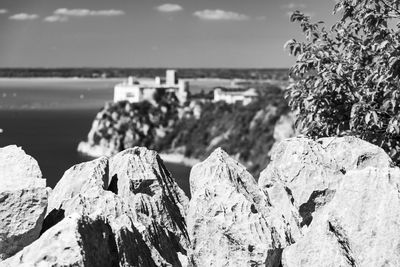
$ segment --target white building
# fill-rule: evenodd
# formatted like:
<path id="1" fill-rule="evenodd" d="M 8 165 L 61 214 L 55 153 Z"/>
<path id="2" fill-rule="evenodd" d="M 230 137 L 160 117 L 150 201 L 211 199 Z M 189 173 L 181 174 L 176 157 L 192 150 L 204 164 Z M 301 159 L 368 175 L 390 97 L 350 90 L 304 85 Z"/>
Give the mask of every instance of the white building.
<path id="1" fill-rule="evenodd" d="M 244 105 L 247 105 L 259 97 L 259 95 L 256 89 L 252 88 L 242 88 L 234 87 L 230 88 L 222 87 L 218 87 L 214 88 L 214 102 L 223 101 L 229 104 L 233 104 L 239 102 L 240 102 Z"/>
<path id="2" fill-rule="evenodd" d="M 166 78 L 165 83 L 160 77 L 156 77 L 153 82 L 147 82 L 142 84 L 130 77 L 125 82 L 118 84 L 114 87 L 114 102 L 123 101 L 127 100 L 132 103 L 140 102 L 146 100 L 150 101 L 154 100 L 154 95 L 157 91 L 170 92 L 174 92 L 180 103 L 183 103 L 187 101 L 189 89 L 189 84 L 187 81 L 178 79 L 177 74 L 175 70 L 166 70 Z"/>

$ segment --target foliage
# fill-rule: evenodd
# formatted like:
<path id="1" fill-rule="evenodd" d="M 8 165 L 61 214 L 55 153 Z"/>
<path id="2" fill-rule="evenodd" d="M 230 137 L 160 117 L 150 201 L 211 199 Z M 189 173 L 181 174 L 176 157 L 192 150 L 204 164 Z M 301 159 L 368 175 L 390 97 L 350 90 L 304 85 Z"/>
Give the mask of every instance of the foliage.
<path id="1" fill-rule="evenodd" d="M 396 163 L 400 163 L 400 131 L 399 127 L 400 117 L 399 109 L 400 99 L 399 83 L 400 71 L 400 26 L 399 22 L 400 14 L 400 0 L 341 0 L 335 5 L 334 12 L 340 15 L 340 19 L 329 31 L 325 28 L 323 22 L 311 23 L 310 18 L 297 11 L 291 15 L 291 21 L 298 22 L 305 37 L 305 41 L 290 40 L 285 45 L 291 54 L 297 57 L 296 63 L 290 70 L 290 76 L 294 80 L 290 86 L 287 95 L 291 108 L 300 111 L 296 123 L 308 135 L 312 137 L 354 135 L 380 146 L 387 151 Z"/>
<path id="2" fill-rule="evenodd" d="M 239 104 L 232 105 L 224 102 L 209 102 L 203 104 L 201 117 L 197 120 L 191 118 L 183 119 L 175 125 L 173 129 L 159 144 L 158 150 L 179 149 L 184 147 L 184 151 L 179 151 L 188 157 L 192 157 L 201 159 L 210 154 L 215 148 L 220 147 L 246 165 L 251 173 L 257 176 L 261 170 L 265 168 L 269 162 L 269 157 L 268 153 L 275 141 L 273 137 L 275 125 L 281 115 L 288 112 L 288 107 L 283 95 L 283 90 L 277 86 L 265 86 L 259 89 L 261 95 L 259 99 L 246 106 Z"/>

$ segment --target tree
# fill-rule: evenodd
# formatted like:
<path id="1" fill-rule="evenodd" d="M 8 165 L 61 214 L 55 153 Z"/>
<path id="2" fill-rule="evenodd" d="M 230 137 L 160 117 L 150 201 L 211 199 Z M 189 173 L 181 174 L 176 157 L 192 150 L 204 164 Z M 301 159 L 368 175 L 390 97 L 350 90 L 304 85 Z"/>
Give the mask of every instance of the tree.
<path id="1" fill-rule="evenodd" d="M 400 163 L 400 131 L 399 127 L 400 119 L 400 89 L 399 85 L 400 69 L 400 0 L 341 0 L 335 5 L 334 12 L 340 15 L 340 20 L 328 31 L 322 22 L 312 23 L 309 17 L 297 11 L 292 14 L 291 21 L 298 22 L 305 37 L 305 41 L 290 40 L 285 45 L 291 54 L 297 57 L 296 62 L 290 69 L 290 76 L 293 81 L 289 87 L 286 96 L 292 109 L 297 110 L 299 114 L 296 123 L 308 136 L 315 137 L 353 135 L 380 146 L 391 156 L 395 163 Z"/>

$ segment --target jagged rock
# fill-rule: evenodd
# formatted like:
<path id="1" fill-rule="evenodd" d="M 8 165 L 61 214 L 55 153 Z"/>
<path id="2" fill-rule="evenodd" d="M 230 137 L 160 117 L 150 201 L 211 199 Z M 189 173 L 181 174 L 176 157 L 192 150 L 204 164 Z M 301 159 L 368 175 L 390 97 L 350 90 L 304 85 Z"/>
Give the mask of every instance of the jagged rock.
<path id="1" fill-rule="evenodd" d="M 246 266 L 255 265 L 278 266 L 280 262 L 280 255 L 283 248 L 293 243 L 295 238 L 300 235 L 298 227 L 289 225 L 280 211 L 271 206 L 268 197 L 258 187 L 253 177 L 248 173 L 244 167 L 231 158 L 221 149 L 217 149 L 204 161 L 194 166 L 191 172 L 190 181 L 192 198 L 190 201 L 187 219 L 189 236 L 192 243 L 189 261 L 195 266 Z"/>
<path id="2" fill-rule="evenodd" d="M 283 186 L 289 189 L 295 206 L 300 207 L 302 204 L 307 202 L 314 191 L 322 191 L 328 188 L 333 188 L 338 182 L 343 175 L 340 168 L 334 158 L 328 153 L 324 149 L 321 144 L 312 140 L 305 138 L 291 138 L 283 141 L 276 146 L 272 151 L 271 162 L 265 170 L 261 174 L 258 182 L 260 187 L 266 192 L 270 192 L 275 185 Z M 280 196 L 276 198 L 271 199 L 272 203 L 281 201 Z"/>
<path id="3" fill-rule="evenodd" d="M 116 182 L 118 189 L 118 195 L 125 199 L 135 207 L 136 214 L 139 216 L 139 220 L 144 217 L 156 222 L 168 231 L 171 238 L 172 245 L 178 246 L 177 251 L 185 252 L 189 245 L 185 219 L 187 206 L 189 201 L 182 189 L 176 183 L 164 165 L 161 159 L 156 152 L 144 148 L 135 147 L 135 148 L 126 150 L 114 156 L 110 161 L 110 172 L 111 182 Z"/>
<path id="4" fill-rule="evenodd" d="M 28 155 L 19 147 L 12 145 L 0 149 L 0 260 L 5 259 L 13 255 L 27 245 L 31 243 L 39 236 L 47 205 L 47 201 L 48 189 L 45 187 L 46 183 L 42 176 L 38 163 L 32 157 Z"/>
<path id="5" fill-rule="evenodd" d="M 350 136 L 339 138 L 322 138 L 318 140 L 326 152 L 335 160 L 342 170 L 346 171 L 354 169 L 359 169 L 363 168 L 367 166 L 371 166 L 379 168 L 385 168 L 390 167 L 393 165 L 392 161 L 385 151 L 381 148 L 358 138 Z"/>
<path id="6" fill-rule="evenodd" d="M 0 148 L 0 192 L 5 191 L 16 190 L 30 188 L 42 187 L 46 187 L 46 180 L 42 178 L 42 174 L 40 170 L 39 166 L 36 160 L 30 156 L 25 153 L 21 148 L 14 145 L 10 145 L 2 148 Z"/>
<path id="7" fill-rule="evenodd" d="M 100 217 L 107 221 L 113 231 L 118 251 L 118 259 L 121 266 L 181 266 L 178 253 L 186 254 L 188 244 L 185 219 L 185 208 L 188 201 L 182 190 L 179 188 L 166 169 L 157 154 L 144 148 L 134 148 L 119 153 L 109 160 L 105 157 L 75 166 L 66 171 L 63 177 L 55 187 L 49 201 L 49 209 L 44 228 L 50 229 L 64 217 L 74 213 L 78 213 L 93 218 Z"/>
<path id="8" fill-rule="evenodd" d="M 381 168 L 367 167 L 361 170 L 350 170 L 341 181 L 332 200 L 322 209 L 312 222 L 306 234 L 300 241 L 284 250 L 282 262 L 284 266 L 390 266 L 400 266 L 400 255 L 398 251 L 400 244 L 400 238 L 398 234 L 400 230 L 400 170 L 396 168 Z"/>
<path id="9" fill-rule="evenodd" d="M 340 138 L 333 137 L 329 138 L 322 138 L 316 141 L 305 138 L 293 138 L 284 140 L 275 147 L 272 152 L 271 162 L 265 170 L 260 174 L 259 184 L 262 189 L 270 195 L 272 204 L 289 207 L 282 201 L 285 201 L 287 192 L 292 196 L 291 200 L 305 221 L 303 224 L 307 222 L 310 211 L 313 212 L 320 207 L 331 200 L 334 190 L 343 178 L 346 172 L 353 169 L 360 169 L 368 166 L 372 166 L 380 168 L 390 167 L 392 163 L 388 155 L 380 148 L 369 143 L 354 137 L 342 137 Z M 280 190 L 285 187 L 284 191 Z M 274 189 L 278 187 L 281 189 Z"/>
<path id="10" fill-rule="evenodd" d="M 105 221 L 100 218 L 94 219 L 76 214 L 72 214 L 64 219 L 46 232 L 37 240 L 12 257 L 0 263 L 0 266 L 8 267 L 21 266 L 111 266 L 118 266 L 117 247 L 110 227 Z"/>

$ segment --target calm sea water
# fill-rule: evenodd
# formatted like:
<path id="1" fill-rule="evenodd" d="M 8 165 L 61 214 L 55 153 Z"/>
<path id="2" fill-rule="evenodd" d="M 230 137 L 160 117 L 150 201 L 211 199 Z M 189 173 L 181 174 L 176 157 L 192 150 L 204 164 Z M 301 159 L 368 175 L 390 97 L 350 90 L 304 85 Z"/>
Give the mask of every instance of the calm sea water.
<path id="1" fill-rule="evenodd" d="M 97 81 L 35 80 L 31 81 L 23 80 L 0 80 L 0 127 L 4 131 L 0 135 L 0 147 L 15 144 L 22 147 L 26 153 L 34 157 L 38 162 L 48 186 L 54 187 L 65 171 L 75 164 L 90 160 L 76 152 L 77 145 L 80 141 L 85 139 L 95 115 L 105 102 L 112 98 L 112 89 L 113 81 Z M 177 164 L 165 163 L 181 188 L 189 195 L 189 178 L 190 168 Z"/>

